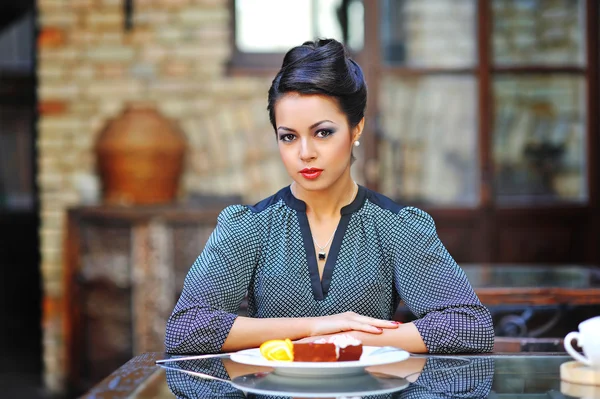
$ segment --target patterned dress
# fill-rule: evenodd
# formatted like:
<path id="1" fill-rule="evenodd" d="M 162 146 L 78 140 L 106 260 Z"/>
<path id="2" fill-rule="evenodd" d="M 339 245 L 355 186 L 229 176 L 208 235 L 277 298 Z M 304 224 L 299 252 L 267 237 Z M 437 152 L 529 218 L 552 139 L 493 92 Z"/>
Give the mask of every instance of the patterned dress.
<path id="1" fill-rule="evenodd" d="M 203 250 L 188 272 L 181 295 L 167 323 L 165 345 L 168 353 L 214 353 L 219 352 L 237 316 L 239 306 L 244 297 L 248 295 L 248 316 L 259 318 L 324 316 L 350 311 L 375 318 L 391 320 L 401 300 L 417 318 L 414 322 L 430 353 L 484 352 L 492 350 L 494 333 L 490 312 L 480 302 L 462 270 L 456 263 L 438 238 L 432 218 L 425 212 L 413 207 L 402 207 L 387 197 L 361 186 L 353 202 L 341 209 L 341 218 L 326 258 L 322 279 L 319 275 L 316 255 L 306 213 L 306 204 L 293 196 L 288 185 L 277 193 L 253 206 L 236 205 L 225 208 L 218 217 L 217 225 Z"/>

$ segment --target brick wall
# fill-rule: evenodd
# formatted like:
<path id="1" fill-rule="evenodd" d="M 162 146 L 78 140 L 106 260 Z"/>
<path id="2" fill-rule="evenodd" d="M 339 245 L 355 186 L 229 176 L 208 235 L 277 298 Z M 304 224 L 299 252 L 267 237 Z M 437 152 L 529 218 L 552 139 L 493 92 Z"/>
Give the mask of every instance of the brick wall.
<path id="1" fill-rule="evenodd" d="M 276 152 L 276 145 L 266 111 L 266 95 L 271 78 L 228 77 L 224 68 L 231 51 L 229 0 L 136 0 L 132 31 L 124 31 L 122 0 L 39 0 L 39 100 L 40 118 L 38 127 L 39 183 L 41 207 L 41 243 L 44 298 L 44 357 L 46 386 L 55 391 L 64 389 L 64 361 L 62 297 L 62 252 L 65 209 L 82 202 L 77 187 L 77 177 L 96 177 L 93 147 L 98 133 L 108 119 L 115 117 L 129 101 L 153 101 L 163 114 L 176 120 L 187 135 L 190 147 L 180 195 L 196 192 L 227 194 L 242 193 L 248 202 L 264 197 L 288 182 Z"/>

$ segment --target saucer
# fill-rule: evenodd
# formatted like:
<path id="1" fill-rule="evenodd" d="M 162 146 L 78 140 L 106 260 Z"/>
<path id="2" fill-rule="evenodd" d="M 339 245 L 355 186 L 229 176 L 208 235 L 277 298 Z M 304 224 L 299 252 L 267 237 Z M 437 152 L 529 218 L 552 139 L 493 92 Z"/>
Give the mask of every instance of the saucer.
<path id="1" fill-rule="evenodd" d="M 570 361 L 562 364 L 561 363 L 560 370 L 561 381 L 574 384 L 600 387 L 600 368 L 592 368 L 576 361 Z"/>

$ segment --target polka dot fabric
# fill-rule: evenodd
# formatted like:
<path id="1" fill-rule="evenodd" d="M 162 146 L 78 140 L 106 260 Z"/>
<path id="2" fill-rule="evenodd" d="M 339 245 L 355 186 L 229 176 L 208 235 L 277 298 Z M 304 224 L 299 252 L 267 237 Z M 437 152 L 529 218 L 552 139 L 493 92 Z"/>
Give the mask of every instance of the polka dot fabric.
<path id="1" fill-rule="evenodd" d="M 322 280 L 320 280 L 304 202 L 295 199 L 288 186 L 254 206 L 229 206 L 221 212 L 215 229 L 203 250 L 188 273 L 181 296 L 167 324 L 165 345 L 169 353 L 210 353 L 219 352 L 237 315 L 239 304 L 248 294 L 248 316 L 262 318 L 323 316 L 349 311 L 381 319 L 392 319 L 401 298 L 418 319 L 414 322 L 430 353 L 485 352 L 492 350 L 494 332 L 490 313 L 479 301 L 462 270 L 456 263 L 438 238 L 432 218 L 425 212 L 413 207 L 402 207 L 379 193 L 360 187 L 354 202 L 341 209 L 342 216 L 327 256 Z"/>

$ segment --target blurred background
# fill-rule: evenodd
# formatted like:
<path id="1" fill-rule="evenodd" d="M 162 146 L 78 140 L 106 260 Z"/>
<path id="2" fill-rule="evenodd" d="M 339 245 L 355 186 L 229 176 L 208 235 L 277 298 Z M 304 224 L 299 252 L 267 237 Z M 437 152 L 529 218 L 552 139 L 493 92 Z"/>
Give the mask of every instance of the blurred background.
<path id="1" fill-rule="evenodd" d="M 185 272 L 202 249 L 219 210 L 231 203 L 253 203 L 289 184 L 266 113 L 266 93 L 287 49 L 318 37 L 333 37 L 344 42 L 363 69 L 370 89 L 366 130 L 352 171 L 357 181 L 404 204 L 418 206 L 433 214 L 442 240 L 459 263 L 568 266 L 600 264 L 599 162 L 599 5 L 593 0 L 102 0 L 3 0 L 0 6 L 0 285 L 1 348 L 0 382 L 25 389 L 22 397 L 67 397 L 86 390 L 137 353 L 162 350 L 164 323 L 180 290 Z"/>

